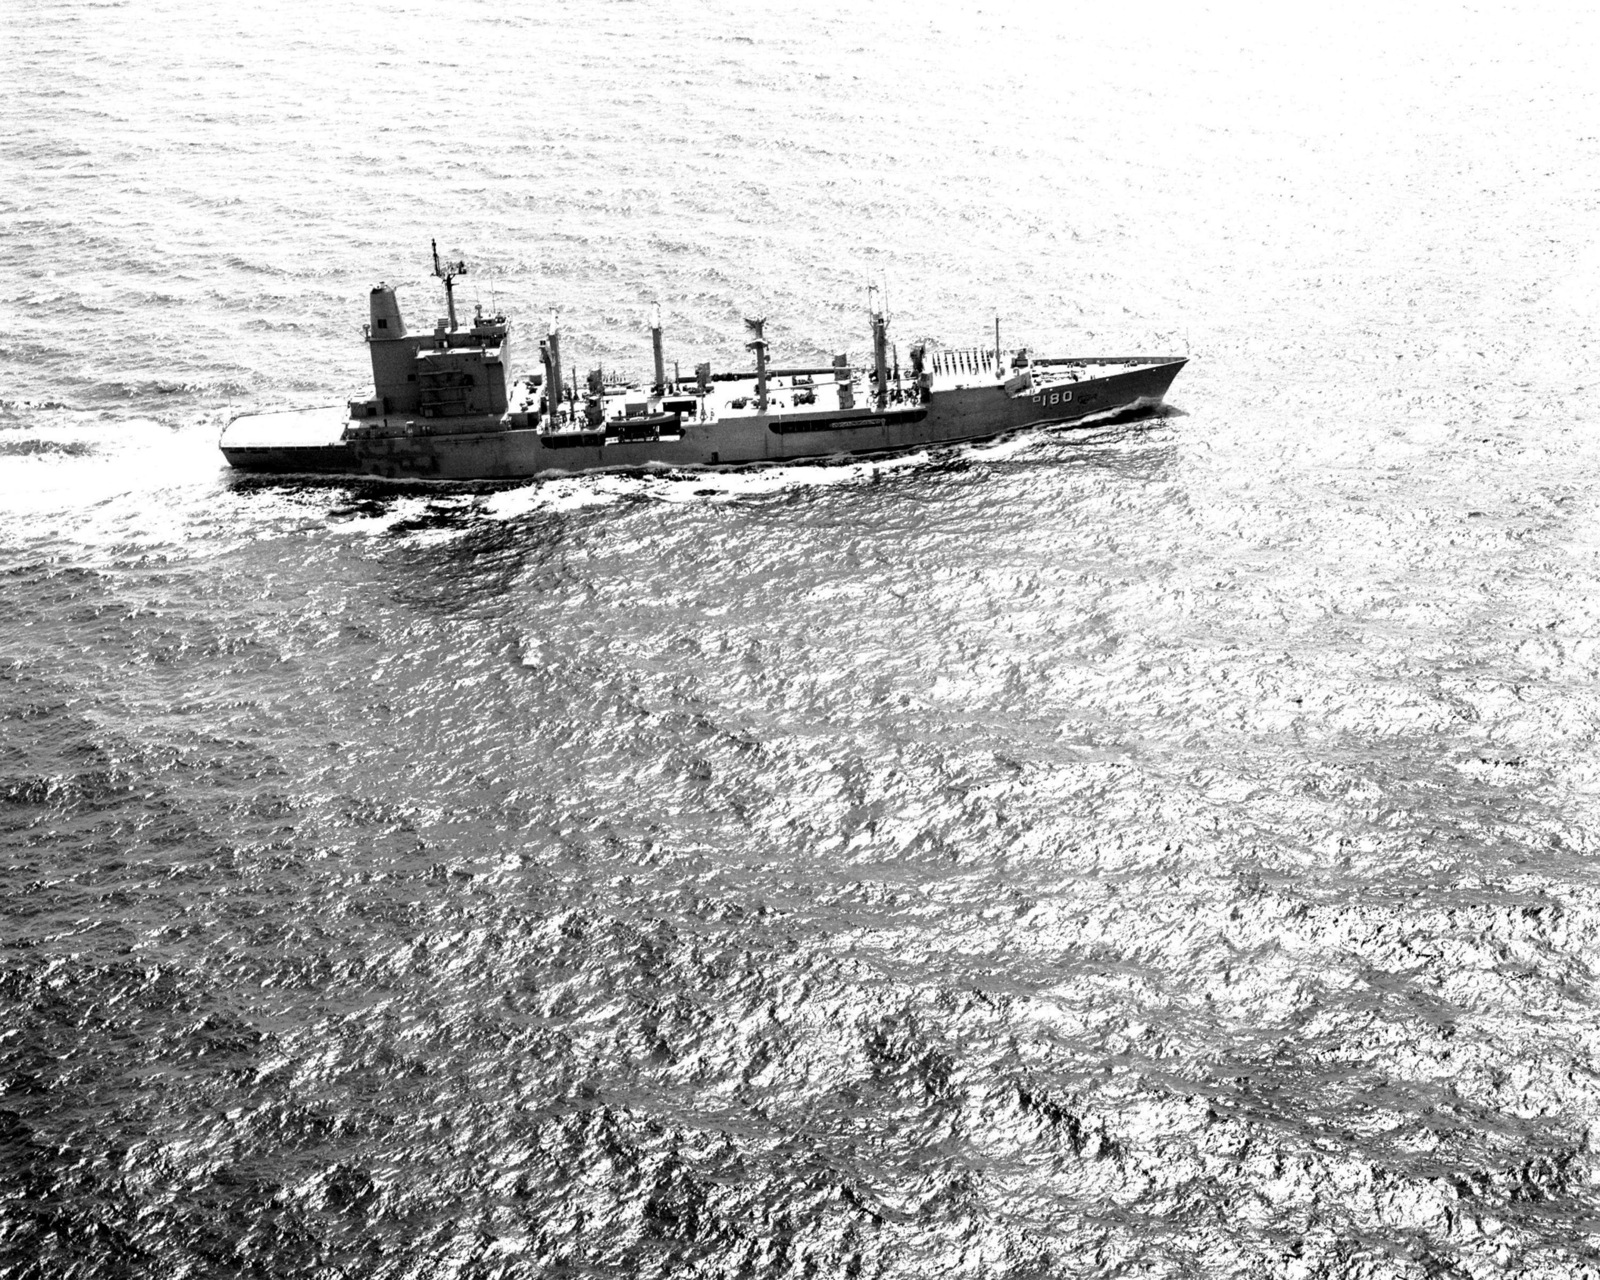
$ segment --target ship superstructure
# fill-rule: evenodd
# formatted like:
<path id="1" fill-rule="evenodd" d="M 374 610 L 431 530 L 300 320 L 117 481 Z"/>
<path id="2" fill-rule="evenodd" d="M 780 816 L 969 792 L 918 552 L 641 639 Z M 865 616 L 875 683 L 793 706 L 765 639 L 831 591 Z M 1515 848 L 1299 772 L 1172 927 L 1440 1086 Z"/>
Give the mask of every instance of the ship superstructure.
<path id="1" fill-rule="evenodd" d="M 511 369 L 511 326 L 505 315 L 476 310 L 470 325 L 458 322 L 453 289 L 466 264 L 442 262 L 434 245 L 433 270 L 444 287 L 447 313 L 427 332 L 408 331 L 394 289 L 382 282 L 371 291 L 365 332 L 373 373 L 373 395 L 342 406 L 241 415 L 226 427 L 220 444 L 231 465 L 248 471 L 311 471 L 454 480 L 512 479 L 575 471 L 733 465 L 891 452 L 972 440 L 1157 405 L 1186 360 L 1173 357 L 1044 358 L 1002 348 L 997 321 L 993 347 L 950 349 L 913 345 L 903 369 L 888 340 L 889 315 L 870 291 L 871 360 L 857 367 L 845 353 L 816 366 L 774 366 L 762 318 L 746 320 L 753 370 L 717 373 L 703 361 L 684 379 L 676 361 L 668 377 L 659 316 L 651 327 L 653 367 L 650 381 L 620 381 L 595 368 L 582 380 L 563 364 L 560 329 L 553 320 L 539 343 L 539 369 L 519 380 Z"/>

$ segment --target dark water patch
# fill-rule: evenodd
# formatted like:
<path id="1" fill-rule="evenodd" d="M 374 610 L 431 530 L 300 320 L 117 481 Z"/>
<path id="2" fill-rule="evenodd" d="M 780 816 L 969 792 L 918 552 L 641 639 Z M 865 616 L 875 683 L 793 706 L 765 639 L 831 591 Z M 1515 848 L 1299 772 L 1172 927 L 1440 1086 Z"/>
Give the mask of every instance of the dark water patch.
<path id="1" fill-rule="evenodd" d="M 133 796 L 133 780 L 111 768 L 82 770 L 69 774 L 35 774 L 0 778 L 0 805 L 22 808 L 48 808 L 64 815 L 89 809 L 102 809 L 123 803 Z M 93 757 L 102 755 L 91 743 L 76 743 L 65 748 L 64 755 Z"/>
<path id="2" fill-rule="evenodd" d="M 0 415 L 9 418 L 21 417 L 30 413 L 60 411 L 79 412 L 79 406 L 63 401 L 0 398 Z"/>
<path id="3" fill-rule="evenodd" d="M 202 394 L 212 389 L 206 381 L 181 381 L 157 379 L 140 379 L 93 383 L 85 391 L 95 399 L 116 400 L 140 400 Z"/>
<path id="4" fill-rule="evenodd" d="M 528 524 L 484 520 L 474 513 L 452 511 L 439 517 L 438 525 L 424 518 L 420 528 L 440 527 L 465 530 L 464 535 L 442 542 L 397 547 L 393 553 L 394 578 L 389 587 L 390 598 L 409 608 L 420 608 L 432 612 L 455 613 L 487 607 L 495 609 L 521 574 L 532 549 L 528 544 Z"/>
<path id="5" fill-rule="evenodd" d="M 258 495 L 269 498 L 285 494 L 330 492 L 349 496 L 348 506 L 330 508 L 330 518 L 336 514 L 341 519 L 355 518 L 345 512 L 360 512 L 363 517 L 387 514 L 403 498 L 439 500 L 445 495 L 486 495 L 527 487 L 529 481 L 421 481 L 360 476 L 303 474 L 282 476 L 230 470 L 223 472 L 223 481 L 230 492 L 247 496 Z"/>
<path id="6" fill-rule="evenodd" d="M 96 451 L 95 445 L 81 441 L 35 440 L 9 441 L 0 440 L 0 456 L 60 456 L 75 457 L 88 456 Z"/>
<path id="7" fill-rule="evenodd" d="M 420 532 L 453 531 L 481 529 L 485 523 L 482 513 L 469 503 L 436 500 L 429 503 L 426 509 L 416 516 L 396 521 L 386 529 L 386 536 L 403 536 Z"/>
<path id="8" fill-rule="evenodd" d="M 74 564 L 32 560 L 23 563 L 0 567 L 0 576 L 19 592 L 19 600 L 25 600 L 27 610 L 42 612 L 103 597 L 107 576 L 99 571 Z"/>
<path id="9" fill-rule="evenodd" d="M 371 498 L 365 498 L 351 502 L 347 505 L 330 508 L 326 516 L 331 523 L 338 523 L 358 519 L 376 519 L 385 516 L 392 508 L 393 503 Z"/>

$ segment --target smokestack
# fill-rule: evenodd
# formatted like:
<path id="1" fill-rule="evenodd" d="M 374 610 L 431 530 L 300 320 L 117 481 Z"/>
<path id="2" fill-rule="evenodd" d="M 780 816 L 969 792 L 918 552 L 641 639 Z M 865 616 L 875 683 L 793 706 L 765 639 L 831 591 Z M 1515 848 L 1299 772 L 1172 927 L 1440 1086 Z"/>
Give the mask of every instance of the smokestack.
<path id="1" fill-rule="evenodd" d="M 398 340 L 407 336 L 394 289 L 381 282 L 371 290 L 369 304 L 370 316 L 369 339 L 375 341 Z"/>

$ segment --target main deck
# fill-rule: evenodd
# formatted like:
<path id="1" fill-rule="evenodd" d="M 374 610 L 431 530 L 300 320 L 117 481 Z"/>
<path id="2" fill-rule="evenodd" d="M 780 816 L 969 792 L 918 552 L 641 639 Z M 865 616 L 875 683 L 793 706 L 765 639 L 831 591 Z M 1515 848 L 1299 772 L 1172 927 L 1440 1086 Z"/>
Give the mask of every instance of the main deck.
<path id="1" fill-rule="evenodd" d="M 890 377 L 880 398 L 875 381 L 844 368 L 767 370 L 765 409 L 760 406 L 760 380 L 754 375 L 714 375 L 690 386 L 668 383 L 659 395 L 638 384 L 611 384 L 595 397 L 561 399 L 552 422 L 538 380 L 513 383 L 513 408 L 499 416 L 416 418 L 399 414 L 348 422 L 337 408 L 240 417 L 227 427 L 220 444 L 233 465 L 257 471 L 351 471 L 394 478 L 507 479 L 550 473 L 666 466 L 723 466 L 855 454 L 883 453 L 965 442 L 1158 404 L 1185 361 L 1170 357 L 1070 358 L 1034 361 L 1002 377 L 976 353 L 940 353 L 924 367 L 921 383 Z"/>
<path id="2" fill-rule="evenodd" d="M 681 415 L 684 422 L 707 423 L 759 417 L 807 418 L 871 410 L 892 410 L 920 406 L 945 393 L 1001 387 L 1011 398 L 1057 395 L 1079 383 L 1098 381 L 1173 362 L 1171 357 L 997 358 L 993 349 L 940 349 L 927 354 L 920 377 L 895 368 L 886 379 L 887 388 L 880 398 L 871 372 L 842 365 L 769 370 L 765 407 L 761 404 L 759 379 L 754 372 L 714 374 L 704 383 L 671 383 L 657 396 L 642 382 L 608 383 L 598 401 L 599 421 L 586 420 L 582 401 L 573 401 L 570 387 L 558 408 L 554 430 L 621 427 L 667 415 Z M 521 384 L 516 426 L 553 429 L 547 416 L 537 413 L 542 391 L 536 379 Z"/>

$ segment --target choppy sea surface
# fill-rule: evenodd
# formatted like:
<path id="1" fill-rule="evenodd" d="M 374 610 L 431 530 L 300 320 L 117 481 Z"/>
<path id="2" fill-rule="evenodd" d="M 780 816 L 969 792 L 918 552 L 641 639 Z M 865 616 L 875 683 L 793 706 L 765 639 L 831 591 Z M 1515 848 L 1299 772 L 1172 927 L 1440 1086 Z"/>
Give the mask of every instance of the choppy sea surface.
<path id="1" fill-rule="evenodd" d="M 1600 294 L 1600 21 L 1553 5 L 1127 6 L 373 3 L 9 2 L 0 146 L 0 1275 L 23 1277 L 1593 1277 L 1600 1244 L 1600 545 L 1595 306 Z M 779 354 L 866 348 L 864 282 L 886 276 L 897 338 L 978 344 L 998 312 L 1008 341 L 1065 354 L 1190 353 L 1167 416 L 869 464 L 450 488 L 248 480 L 226 470 L 214 440 L 232 412 L 338 401 L 363 389 L 366 290 L 396 280 L 413 325 L 437 313 L 427 245 L 470 261 L 465 298 L 509 309 L 523 341 L 557 308 L 574 365 L 645 369 L 650 310 L 660 302 L 670 359 L 742 362 L 742 315 L 764 314 Z"/>

